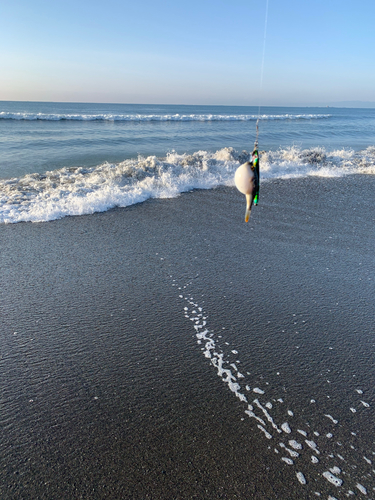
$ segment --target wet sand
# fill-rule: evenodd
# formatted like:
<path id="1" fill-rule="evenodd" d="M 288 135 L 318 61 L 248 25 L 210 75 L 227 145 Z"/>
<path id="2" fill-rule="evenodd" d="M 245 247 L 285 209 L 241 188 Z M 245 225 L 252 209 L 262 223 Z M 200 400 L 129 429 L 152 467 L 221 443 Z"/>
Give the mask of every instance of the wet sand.
<path id="1" fill-rule="evenodd" d="M 5 499 L 100 498 L 117 499 L 277 499 L 344 498 L 352 490 L 357 497 L 375 498 L 374 387 L 374 315 L 375 179 L 371 176 L 352 176 L 339 179 L 278 180 L 262 184 L 260 205 L 254 208 L 249 224 L 244 224 L 245 198 L 232 188 L 190 192 L 175 199 L 153 200 L 123 209 L 39 224 L 24 223 L 0 226 L 1 256 L 1 465 L 0 498 Z M 241 388 L 233 390 L 211 362 L 221 356 Z M 206 328 L 215 348 L 207 352 L 206 340 L 196 336 Z M 255 417 L 245 413 L 251 404 Z"/>

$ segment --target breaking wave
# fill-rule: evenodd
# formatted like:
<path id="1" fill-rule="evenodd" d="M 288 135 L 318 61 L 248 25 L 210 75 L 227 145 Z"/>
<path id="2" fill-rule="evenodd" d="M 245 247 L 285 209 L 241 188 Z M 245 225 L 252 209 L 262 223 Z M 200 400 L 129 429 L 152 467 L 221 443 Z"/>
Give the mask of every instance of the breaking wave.
<path id="1" fill-rule="evenodd" d="M 0 112 L 0 120 L 53 121 L 101 121 L 136 122 L 167 122 L 171 121 L 175 122 L 194 121 L 206 122 L 219 121 L 256 121 L 259 115 L 244 115 L 246 114 L 236 115 L 204 114 L 166 114 L 162 115 L 156 114 L 79 114 L 32 113 L 20 112 L 15 113 L 9 112 Z M 329 114 L 264 114 L 259 116 L 259 120 L 307 120 L 327 118 L 333 116 Z"/>
<path id="2" fill-rule="evenodd" d="M 220 186 L 234 186 L 234 172 L 239 165 L 249 159 L 250 155 L 246 150 L 240 153 L 231 148 L 224 148 L 214 153 L 201 150 L 192 154 L 179 154 L 173 151 L 163 158 L 152 156 L 129 159 L 117 164 L 105 163 L 91 168 L 77 167 L 63 168 L 41 174 L 37 173 L 0 181 L 0 223 L 14 223 L 22 221 L 40 222 L 57 219 L 70 215 L 80 215 L 102 212 L 114 207 L 124 207 L 139 203 L 151 198 L 171 198 L 193 189 L 210 189 Z M 351 174 L 375 174 L 375 145 L 361 151 L 347 150 L 327 151 L 323 148 L 302 149 L 294 147 L 272 151 L 260 152 L 261 172 L 261 182 L 277 178 L 292 178 L 312 176 L 329 177 L 339 177 Z"/>

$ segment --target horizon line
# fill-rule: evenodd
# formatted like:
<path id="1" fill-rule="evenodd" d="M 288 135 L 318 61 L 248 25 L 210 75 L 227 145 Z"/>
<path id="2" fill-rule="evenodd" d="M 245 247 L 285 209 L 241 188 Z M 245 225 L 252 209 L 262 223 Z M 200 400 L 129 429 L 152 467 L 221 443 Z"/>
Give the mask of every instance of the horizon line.
<path id="1" fill-rule="evenodd" d="M 150 106 L 195 106 L 208 107 L 212 106 L 217 107 L 250 107 L 263 108 L 267 107 L 294 108 L 308 108 L 312 107 L 331 108 L 356 108 L 363 109 L 375 107 L 375 101 L 344 101 L 332 102 L 328 104 L 319 103 L 315 104 L 264 104 L 259 106 L 259 104 L 196 104 L 174 103 L 141 103 L 117 102 L 69 101 L 28 100 L 4 100 L 0 99 L 0 103 L 39 103 L 62 104 L 90 104 L 117 105 Z"/>

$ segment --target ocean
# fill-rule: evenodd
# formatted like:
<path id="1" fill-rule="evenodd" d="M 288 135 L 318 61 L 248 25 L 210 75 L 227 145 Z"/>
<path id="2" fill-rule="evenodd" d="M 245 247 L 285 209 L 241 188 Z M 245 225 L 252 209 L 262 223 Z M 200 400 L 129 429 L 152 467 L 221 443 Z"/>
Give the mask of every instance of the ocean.
<path id="1" fill-rule="evenodd" d="M 20 102 L 0 102 L 0 224 L 27 221 L 35 222 L 53 220 L 69 215 L 80 215 L 104 211 L 114 207 L 125 207 L 153 198 L 169 198 L 194 189 L 210 189 L 220 186 L 233 186 L 233 174 L 239 164 L 247 159 L 255 141 L 255 125 L 259 116 L 259 148 L 261 152 L 261 182 L 277 178 L 290 178 L 311 176 L 338 177 L 350 174 L 375 174 L 375 109 L 200 106 L 54 103 Z"/>

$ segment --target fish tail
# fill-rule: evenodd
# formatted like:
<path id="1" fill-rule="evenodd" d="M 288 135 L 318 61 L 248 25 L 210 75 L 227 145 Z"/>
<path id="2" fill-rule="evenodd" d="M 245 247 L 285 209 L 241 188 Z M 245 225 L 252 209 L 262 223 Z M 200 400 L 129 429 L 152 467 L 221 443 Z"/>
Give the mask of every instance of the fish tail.
<path id="1" fill-rule="evenodd" d="M 248 222 L 251 214 L 251 208 L 253 200 L 253 197 L 250 195 L 246 194 L 246 207 L 245 218 L 245 222 Z"/>

